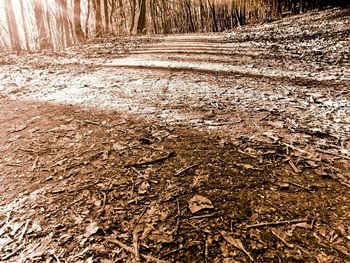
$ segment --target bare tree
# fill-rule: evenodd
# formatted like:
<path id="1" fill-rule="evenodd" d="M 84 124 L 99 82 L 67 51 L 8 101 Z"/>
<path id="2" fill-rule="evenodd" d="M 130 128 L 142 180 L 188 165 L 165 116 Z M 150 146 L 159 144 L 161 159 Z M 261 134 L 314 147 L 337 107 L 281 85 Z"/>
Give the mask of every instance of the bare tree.
<path id="1" fill-rule="evenodd" d="M 54 43 L 55 37 L 54 39 L 53 33 L 50 16 L 49 8 L 49 4 L 48 0 L 45 0 L 45 6 L 46 4 L 45 13 L 46 23 L 45 25 L 47 29 L 47 39 L 50 48 L 54 48 L 55 44 Z"/>
<path id="2" fill-rule="evenodd" d="M 109 32 L 110 30 L 109 18 L 109 14 L 108 1 L 106 0 L 104 0 L 104 16 L 106 31 Z"/>
<path id="3" fill-rule="evenodd" d="M 144 31 L 146 28 L 146 0 L 139 0 L 139 6 L 140 14 L 138 20 L 137 29 L 137 33 L 140 34 L 144 33 Z"/>
<path id="4" fill-rule="evenodd" d="M 29 41 L 29 35 L 27 22 L 24 10 L 23 2 L 22 1 L 24 0 L 19 0 L 20 4 L 21 16 L 23 24 L 23 28 L 25 40 L 25 44 L 26 50 L 30 51 L 31 49 Z"/>
<path id="5" fill-rule="evenodd" d="M 96 35 L 99 36 L 103 33 L 102 19 L 101 10 L 101 0 L 94 0 L 94 4 L 95 18 L 95 27 Z"/>
<path id="6" fill-rule="evenodd" d="M 89 28 L 89 22 L 91 10 L 91 0 L 87 0 L 87 8 L 85 22 L 85 35 L 88 39 L 90 31 Z"/>
<path id="7" fill-rule="evenodd" d="M 34 5 L 34 10 L 36 25 L 37 30 L 38 34 L 38 38 L 37 39 L 39 43 L 39 49 L 43 50 L 46 49 L 50 48 L 50 45 L 48 39 L 47 33 L 45 28 L 44 17 L 44 13 L 42 1 L 37 1 L 35 0 L 33 1 Z"/>
<path id="8" fill-rule="evenodd" d="M 132 34 L 134 29 L 135 22 L 136 12 L 136 0 L 131 0 L 130 7 L 131 15 L 131 19 L 130 34 Z"/>
<path id="9" fill-rule="evenodd" d="M 6 0 L 5 3 L 5 7 L 6 15 L 8 26 L 8 30 L 10 38 L 12 48 L 16 50 L 20 50 L 21 48 L 20 42 L 17 25 L 12 5 L 11 0 Z"/>
<path id="10" fill-rule="evenodd" d="M 82 29 L 81 18 L 81 1 L 79 0 L 74 0 L 74 29 L 76 37 L 78 42 L 82 42 L 85 40 L 85 36 Z"/>
<path id="11" fill-rule="evenodd" d="M 64 36 L 62 37 L 64 42 L 65 42 L 65 47 L 68 47 L 72 45 L 72 40 L 70 26 L 70 22 L 68 13 L 67 2 L 66 0 L 58 0 L 59 7 L 61 20 L 62 21 L 63 33 Z"/>

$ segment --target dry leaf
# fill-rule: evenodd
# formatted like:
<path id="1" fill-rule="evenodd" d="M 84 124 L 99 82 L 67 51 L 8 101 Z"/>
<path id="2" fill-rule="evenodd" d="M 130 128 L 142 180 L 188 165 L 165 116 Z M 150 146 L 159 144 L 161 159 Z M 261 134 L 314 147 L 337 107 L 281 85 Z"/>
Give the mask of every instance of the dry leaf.
<path id="1" fill-rule="evenodd" d="M 211 201 L 207 198 L 203 196 L 199 195 L 195 195 L 193 198 L 188 201 L 190 211 L 194 214 L 195 213 L 204 209 L 213 209 L 214 207 Z"/>
<path id="2" fill-rule="evenodd" d="M 254 260 L 250 254 L 248 253 L 244 247 L 244 246 L 240 239 L 235 239 L 228 234 L 224 231 L 220 231 L 220 233 L 226 241 L 232 245 L 236 248 L 240 250 L 246 254 L 252 262 Z"/>
<path id="3" fill-rule="evenodd" d="M 173 242 L 173 232 L 169 232 L 169 233 L 161 231 L 154 231 L 148 238 L 153 241 L 153 242 L 157 244 L 158 243 L 169 243 Z"/>
<path id="4" fill-rule="evenodd" d="M 100 228 L 101 227 L 99 227 L 97 222 L 93 222 L 91 223 L 86 227 L 84 236 L 88 238 L 89 237 L 97 233 Z"/>

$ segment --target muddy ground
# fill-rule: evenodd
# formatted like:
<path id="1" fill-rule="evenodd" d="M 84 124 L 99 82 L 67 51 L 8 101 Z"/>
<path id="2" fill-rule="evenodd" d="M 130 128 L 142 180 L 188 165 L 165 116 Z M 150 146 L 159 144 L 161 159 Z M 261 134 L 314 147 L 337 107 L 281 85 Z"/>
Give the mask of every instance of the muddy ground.
<path id="1" fill-rule="evenodd" d="M 350 262 L 350 256 L 350 47 L 350 9 L 333 9 L 291 17 L 271 23 L 239 28 L 231 33 L 134 37 L 95 40 L 62 52 L 26 54 L 1 53 L 0 58 L 0 226 L 0 262 Z"/>

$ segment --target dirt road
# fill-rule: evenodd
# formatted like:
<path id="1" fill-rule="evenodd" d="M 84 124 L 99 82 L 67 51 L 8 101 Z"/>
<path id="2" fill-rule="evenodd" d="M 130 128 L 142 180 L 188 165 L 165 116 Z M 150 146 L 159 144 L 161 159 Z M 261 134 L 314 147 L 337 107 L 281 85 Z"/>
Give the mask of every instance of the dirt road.
<path id="1" fill-rule="evenodd" d="M 290 18 L 270 24 L 240 28 L 233 33 L 143 37 L 97 41 L 56 54 L 7 54 L 1 56 L 0 71 L 1 169 L 0 182 L 0 262 L 27 262 L 48 260 L 66 262 L 135 262 L 139 259 L 157 262 L 249 262 L 253 259 L 259 262 L 287 261 L 304 262 L 346 262 L 350 254 L 350 206 L 350 104 L 349 19 L 348 10 L 330 10 Z M 194 206 L 200 210 L 193 213 Z"/>

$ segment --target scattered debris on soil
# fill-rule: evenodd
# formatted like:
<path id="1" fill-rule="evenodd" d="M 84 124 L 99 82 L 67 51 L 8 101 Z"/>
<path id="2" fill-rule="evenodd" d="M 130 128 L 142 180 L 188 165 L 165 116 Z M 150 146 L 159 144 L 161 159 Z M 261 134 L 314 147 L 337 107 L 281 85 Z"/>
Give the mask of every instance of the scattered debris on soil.
<path id="1" fill-rule="evenodd" d="M 332 9 L 321 12 L 312 12 L 264 25 L 243 27 L 233 33 L 201 35 L 131 38 L 111 41 L 101 40 L 57 54 L 0 54 L 0 185 L 0 262 L 275 262 L 348 262 L 350 257 L 350 123 L 349 10 Z"/>

